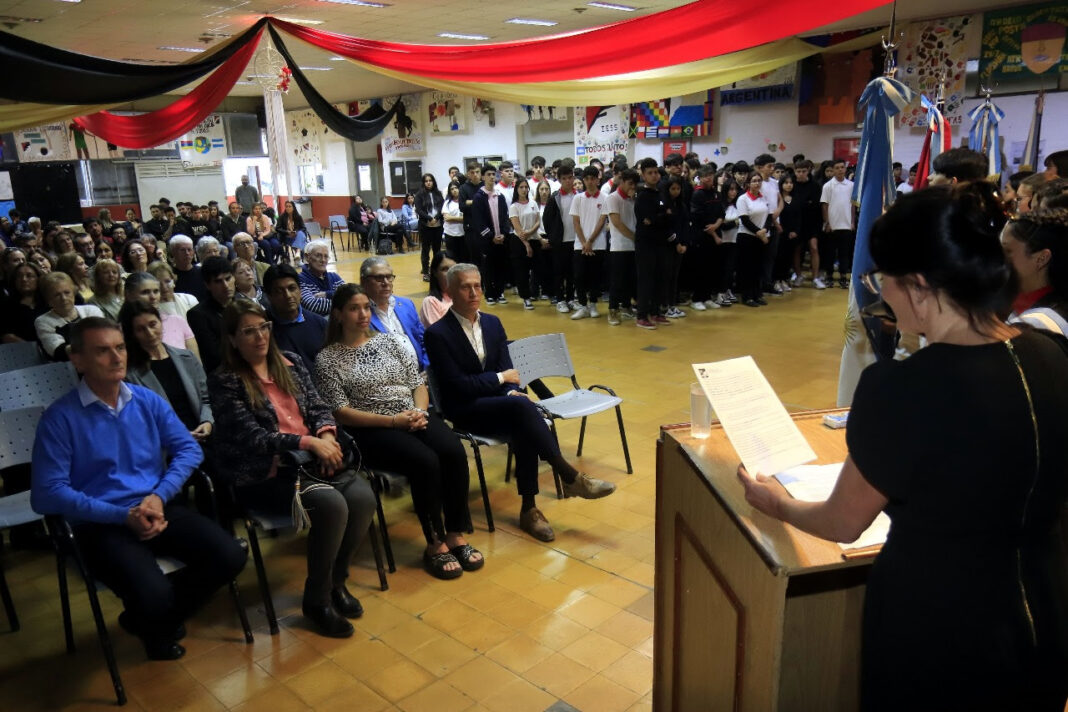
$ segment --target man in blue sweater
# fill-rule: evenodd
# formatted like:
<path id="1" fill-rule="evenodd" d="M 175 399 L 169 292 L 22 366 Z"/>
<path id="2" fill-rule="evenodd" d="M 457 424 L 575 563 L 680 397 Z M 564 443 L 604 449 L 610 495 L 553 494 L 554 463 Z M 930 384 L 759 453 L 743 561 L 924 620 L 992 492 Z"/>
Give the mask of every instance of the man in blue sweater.
<path id="1" fill-rule="evenodd" d="M 84 375 L 81 384 L 44 411 L 34 440 L 31 502 L 35 512 L 64 516 L 73 526 L 91 572 L 124 600 L 125 610 L 119 621 L 124 629 L 141 637 L 150 660 L 180 659 L 186 651 L 177 641 L 184 635 L 183 622 L 218 588 L 235 577 L 245 564 L 246 551 L 216 523 L 173 501 L 194 468 L 203 460 L 202 450 L 166 401 L 147 388 L 124 383 L 127 359 L 123 336 L 117 324 L 105 318 L 89 317 L 75 324 L 71 336 L 71 362 Z M 182 561 L 186 567 L 169 578 L 160 571 L 154 557 L 164 554 Z"/>

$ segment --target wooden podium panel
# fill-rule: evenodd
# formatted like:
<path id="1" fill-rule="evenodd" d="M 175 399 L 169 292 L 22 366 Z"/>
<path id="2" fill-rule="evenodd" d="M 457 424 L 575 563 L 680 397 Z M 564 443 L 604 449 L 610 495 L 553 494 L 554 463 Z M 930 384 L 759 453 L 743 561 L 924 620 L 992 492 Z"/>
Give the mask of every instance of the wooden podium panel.
<path id="1" fill-rule="evenodd" d="M 654 710 L 683 712 L 710 710 L 812 712 L 853 711 L 858 705 L 861 606 L 870 559 L 843 561 L 840 548 L 752 510 L 735 475 L 739 460 L 721 427 L 714 423 L 709 439 L 691 439 L 688 425 L 662 427 L 657 462 L 654 675 Z M 821 421 L 826 410 L 792 416 L 823 464 L 845 459 L 845 430 L 828 430 Z"/>

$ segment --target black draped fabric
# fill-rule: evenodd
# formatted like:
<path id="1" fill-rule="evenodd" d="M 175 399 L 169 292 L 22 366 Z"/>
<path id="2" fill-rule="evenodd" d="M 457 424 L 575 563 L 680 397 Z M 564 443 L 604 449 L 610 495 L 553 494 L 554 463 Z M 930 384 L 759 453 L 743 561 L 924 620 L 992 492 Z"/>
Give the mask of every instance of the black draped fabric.
<path id="1" fill-rule="evenodd" d="M 349 117 L 339 111 L 319 93 L 314 88 L 295 62 L 273 26 L 269 25 L 268 28 L 275 46 L 285 59 L 297 83 L 312 109 L 324 122 L 331 129 L 340 135 L 352 141 L 369 141 L 382 132 L 393 118 L 400 104 L 399 100 L 387 111 L 379 104 L 374 105 L 356 117 Z"/>
<path id="2" fill-rule="evenodd" d="M 126 102 L 167 93 L 197 80 L 223 64 L 248 42 L 253 40 L 268 19 L 264 18 L 207 57 L 198 61 L 171 66 L 133 64 L 76 53 L 28 40 L 6 32 L 0 32 L 0 67 L 4 68 L 5 80 L 0 86 L 0 97 L 16 101 L 52 104 L 105 104 Z"/>

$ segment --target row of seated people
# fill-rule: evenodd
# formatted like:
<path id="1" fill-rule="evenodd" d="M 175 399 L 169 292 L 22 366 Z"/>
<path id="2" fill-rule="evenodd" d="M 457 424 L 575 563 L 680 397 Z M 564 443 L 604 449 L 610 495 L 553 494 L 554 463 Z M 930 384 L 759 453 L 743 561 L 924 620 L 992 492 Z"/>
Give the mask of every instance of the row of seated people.
<path id="1" fill-rule="evenodd" d="M 350 560 L 369 528 L 375 496 L 358 467 L 383 468 L 407 477 L 426 540 L 423 565 L 436 578 L 451 579 L 484 566 L 485 557 L 465 540 L 469 472 L 465 449 L 441 416 L 461 427 L 510 438 L 514 448 L 523 528 L 539 539 L 552 540 L 553 531 L 535 504 L 539 459 L 549 462 L 569 495 L 596 499 L 613 493 L 614 485 L 581 473 L 565 460 L 534 404 L 520 391 L 500 320 L 480 313 L 481 277 L 473 264 L 454 265 L 445 277 L 452 308 L 425 332 L 412 339 L 403 328 L 415 311 L 411 301 L 391 294 L 393 276 L 386 261 L 373 258 L 361 268 L 361 285 L 345 284 L 333 295 L 322 348 L 307 366 L 308 355 L 280 349 L 274 332 L 304 321 L 295 271 L 288 265 L 273 266 L 264 276 L 273 316 L 255 299 L 231 299 L 218 313 L 220 364 L 207 374 L 193 353 L 164 342 L 165 318 L 153 303 L 156 286 L 139 276 L 148 293 L 123 304 L 119 324 L 101 316 L 79 318 L 69 332 L 68 357 L 84 378 L 76 389 L 56 402 L 43 415 L 34 441 L 32 503 L 36 512 L 65 516 L 75 527 L 92 571 L 124 600 L 123 628 L 140 636 L 151 659 L 181 658 L 182 621 L 244 566 L 246 553 L 218 523 L 190 511 L 177 500 L 183 483 L 203 460 L 212 476 L 232 486 L 239 506 L 302 512 L 310 526 L 303 611 L 321 634 L 338 637 L 353 635 L 350 619 L 362 615 L 362 605 L 345 587 Z M 212 295 L 232 294 L 233 276 L 224 257 L 204 263 Z M 428 358 L 440 377 L 442 401 L 431 411 L 423 370 Z M 315 466 L 295 469 L 282 463 L 281 453 L 304 449 L 315 457 Z M 170 580 L 155 567 L 155 555 L 174 556 L 188 565 Z M 201 355 L 209 352 L 198 334 Z"/>

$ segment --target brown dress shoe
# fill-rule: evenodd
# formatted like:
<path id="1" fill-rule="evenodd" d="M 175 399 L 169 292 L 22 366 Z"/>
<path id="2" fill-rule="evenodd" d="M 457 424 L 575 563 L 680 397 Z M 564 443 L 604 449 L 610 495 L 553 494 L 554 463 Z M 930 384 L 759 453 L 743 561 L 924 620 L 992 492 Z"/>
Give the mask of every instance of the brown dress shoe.
<path id="1" fill-rule="evenodd" d="M 562 482 L 562 489 L 566 496 L 574 496 L 586 499 L 595 499 L 604 497 L 614 492 L 616 488 L 615 484 L 606 481 L 591 477 L 585 473 L 580 472 L 572 483 Z"/>
<path id="2" fill-rule="evenodd" d="M 520 526 L 522 530 L 539 540 L 547 542 L 554 540 L 555 535 L 547 520 L 538 508 L 534 507 L 522 512 L 520 516 Z"/>

